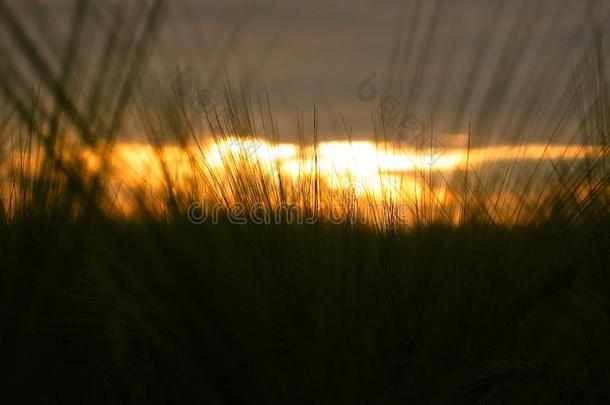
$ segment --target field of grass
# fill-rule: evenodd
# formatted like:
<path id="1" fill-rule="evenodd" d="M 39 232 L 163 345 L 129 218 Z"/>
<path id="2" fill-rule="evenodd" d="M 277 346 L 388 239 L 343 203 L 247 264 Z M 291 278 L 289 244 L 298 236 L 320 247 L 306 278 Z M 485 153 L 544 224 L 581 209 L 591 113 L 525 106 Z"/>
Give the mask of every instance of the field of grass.
<path id="1" fill-rule="evenodd" d="M 66 53 L 57 70 L 32 40 L 7 2 L 0 0 L 0 18 L 16 49 L 1 48 L 0 86 L 7 113 L 0 121 L 3 145 L 0 178 L 0 403 L 63 403 L 359 404 L 430 403 L 610 403 L 610 223 L 610 91 L 603 62 L 607 61 L 602 44 L 592 44 L 588 69 L 576 83 L 587 83 L 573 92 L 580 113 L 575 145 L 595 145 L 600 152 L 593 158 L 536 162 L 517 161 L 490 174 L 465 167 L 447 180 L 431 168 L 415 173 L 424 193 L 409 202 L 413 215 L 408 224 L 397 221 L 395 199 L 382 197 L 382 209 L 372 221 L 331 221 L 321 207 L 327 207 L 331 193 L 316 167 L 293 183 L 233 154 L 222 161 L 222 173 L 201 166 L 198 155 L 187 151 L 198 142 L 178 88 L 163 94 L 164 108 L 151 108 L 133 81 L 142 74 L 157 28 L 162 2 L 155 2 L 130 33 L 108 31 L 106 61 L 111 69 L 98 67 L 89 78 L 87 98 L 80 90 L 77 58 L 82 21 L 88 10 L 85 1 L 75 11 Z M 115 179 L 122 171 L 109 162 L 127 116 L 136 116 L 156 154 L 163 180 L 159 189 L 130 189 L 122 195 L 130 205 L 129 213 L 119 206 Z M 234 135 L 246 140 L 256 136 L 277 143 L 271 108 L 256 108 L 227 84 L 224 119 L 204 107 L 203 118 L 217 143 Z M 238 224 L 228 214 L 213 222 L 194 223 L 190 210 L 193 201 L 218 202 L 224 215 L 236 204 L 266 203 L 273 213 L 283 204 L 293 204 L 319 220 L 308 223 L 282 222 Z M 168 137 L 192 162 L 190 181 L 176 182 L 163 151 Z M 345 190 L 333 195 L 334 202 L 358 216 L 368 199 Z M 440 201 L 431 183 L 443 180 L 453 199 Z M 315 114 L 310 143 L 317 163 Z M 517 197 L 510 205 L 493 197 L 505 193 Z M 377 143 L 382 149 L 392 135 L 380 133 Z M 256 113 L 272 128 L 254 127 Z M 95 166 L 82 154 L 85 148 L 95 156 Z M 27 74 L 38 78 L 33 89 Z M 21 63 L 31 70 L 22 74 Z"/>

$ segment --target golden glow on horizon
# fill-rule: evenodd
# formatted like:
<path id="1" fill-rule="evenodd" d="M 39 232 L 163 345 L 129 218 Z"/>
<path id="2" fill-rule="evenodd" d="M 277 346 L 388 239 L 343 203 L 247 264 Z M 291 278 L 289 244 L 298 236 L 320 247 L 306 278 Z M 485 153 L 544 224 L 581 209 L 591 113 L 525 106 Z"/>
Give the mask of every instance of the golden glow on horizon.
<path id="1" fill-rule="evenodd" d="M 109 163 L 111 167 L 110 187 L 122 209 L 129 212 L 131 192 L 143 190 L 162 197 L 167 191 L 167 185 L 171 184 L 174 191 L 185 190 L 190 198 L 240 201 L 253 193 L 255 199 L 266 194 L 257 192 L 257 186 L 271 192 L 273 205 L 280 201 L 301 202 L 303 198 L 311 198 L 311 189 L 303 194 L 303 185 L 319 184 L 322 198 L 354 198 L 376 203 L 418 203 L 425 199 L 439 205 L 460 203 L 446 182 L 457 171 L 467 167 L 476 169 L 478 173 L 488 170 L 486 165 L 505 162 L 572 160 L 600 156 L 602 149 L 594 146 L 533 144 L 520 146 L 500 145 L 477 148 L 450 147 L 433 152 L 381 145 L 365 141 L 343 141 L 321 142 L 316 146 L 301 146 L 289 143 L 274 144 L 260 139 L 244 139 L 225 137 L 184 148 L 172 145 L 158 147 L 140 143 L 118 143 L 114 146 Z M 86 160 L 92 169 L 100 163 L 92 152 L 85 152 Z M 507 191 L 503 189 L 501 199 L 510 200 Z M 434 176 L 441 177 L 443 181 L 432 180 Z M 259 185 L 247 184 L 250 179 Z M 501 198 L 490 193 L 489 198 Z M 196 190 L 188 187 L 197 184 Z"/>
<path id="2" fill-rule="evenodd" d="M 193 162 L 221 174 L 227 166 L 238 161 L 259 166 L 266 173 L 278 172 L 295 180 L 300 176 L 311 175 L 316 169 L 319 174 L 332 187 L 341 188 L 357 182 L 363 189 L 355 190 L 360 193 L 371 193 L 379 197 L 383 181 L 412 175 L 417 172 L 432 170 L 449 173 L 466 167 L 466 161 L 471 168 L 495 162 L 533 160 L 568 160 L 599 156 L 601 149 L 593 146 L 577 146 L 532 144 L 523 146 L 498 145 L 468 150 L 464 148 L 448 148 L 441 151 L 430 153 L 379 147 L 372 142 L 362 141 L 352 142 L 344 141 L 322 142 L 316 148 L 309 146 L 302 148 L 295 144 L 283 143 L 275 145 L 259 139 L 240 140 L 236 138 L 228 138 L 217 141 L 209 141 L 200 148 L 194 146 L 186 150 L 176 146 L 167 146 L 157 149 L 148 144 L 130 143 L 119 143 L 114 147 L 113 166 L 118 169 L 123 180 L 134 185 L 140 181 L 154 183 L 162 180 L 163 173 L 159 158 L 159 152 L 171 174 L 177 178 L 191 173 Z"/>

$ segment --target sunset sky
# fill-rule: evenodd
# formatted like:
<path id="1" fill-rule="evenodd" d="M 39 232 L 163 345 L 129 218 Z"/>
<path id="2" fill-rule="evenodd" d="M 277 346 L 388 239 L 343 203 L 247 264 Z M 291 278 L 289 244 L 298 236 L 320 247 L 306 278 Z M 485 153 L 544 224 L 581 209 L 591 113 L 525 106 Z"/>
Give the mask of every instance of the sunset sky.
<path id="1" fill-rule="evenodd" d="M 609 6 L 601 1 L 550 0 L 541 2 L 481 0 L 424 1 L 372 0 L 251 1 L 239 0 L 213 1 L 176 0 L 170 2 L 157 51 L 151 63 L 151 75 L 164 78 L 181 76 L 196 95 L 196 89 L 204 89 L 220 101 L 226 70 L 234 85 L 241 79 L 257 95 L 267 91 L 283 138 L 294 139 L 296 108 L 302 109 L 305 117 L 311 116 L 314 102 L 319 110 L 322 139 L 340 139 L 346 136 L 341 116 L 350 124 L 354 138 L 372 139 L 372 116 L 382 96 L 394 97 L 402 109 L 433 128 L 441 136 L 467 132 L 470 118 L 473 124 L 473 142 L 479 144 L 517 142 L 523 136 L 532 141 L 546 141 L 562 113 L 568 106 L 575 87 L 573 75 L 586 65 L 582 59 L 584 49 L 591 46 L 593 27 L 608 22 Z M 67 30 L 72 2 L 67 0 L 38 0 L 16 5 L 28 16 L 33 32 L 43 32 L 49 47 L 60 47 Z M 101 25 L 111 22 L 112 2 L 108 2 L 108 8 L 99 11 Z M 95 54 L 98 45 L 92 31 L 88 48 Z M 571 132 L 567 126 L 556 138 L 569 140 Z M 601 32 L 607 37 L 609 23 Z"/>

